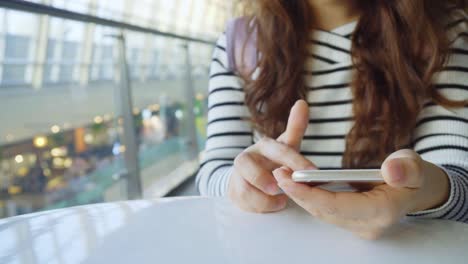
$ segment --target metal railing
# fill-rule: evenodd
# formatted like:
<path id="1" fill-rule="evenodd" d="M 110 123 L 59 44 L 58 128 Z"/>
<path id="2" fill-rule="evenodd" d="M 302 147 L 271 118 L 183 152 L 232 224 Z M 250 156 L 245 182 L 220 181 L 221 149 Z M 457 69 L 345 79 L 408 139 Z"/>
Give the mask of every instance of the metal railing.
<path id="1" fill-rule="evenodd" d="M 92 23 L 97 25 L 109 27 L 120 30 L 120 34 L 114 36 L 117 42 L 119 48 L 120 86 L 117 92 L 116 100 L 119 106 L 119 114 L 123 120 L 123 133 L 122 137 L 127 150 L 124 154 L 126 171 L 121 172 L 121 177 L 127 178 L 127 197 L 130 199 L 140 198 L 142 194 L 142 189 L 140 176 L 140 169 L 138 165 L 138 157 L 137 153 L 138 149 L 135 131 L 132 111 L 131 80 L 129 72 L 125 46 L 125 37 L 126 31 L 143 33 L 158 36 L 185 41 L 187 43 L 200 43 L 214 46 L 215 40 L 210 40 L 190 37 L 157 30 L 123 22 L 57 8 L 42 4 L 18 0 L 2 0 L 0 3 L 0 8 L 25 12 L 39 15 L 43 15 L 86 23 Z M 188 117 L 190 125 L 195 126 L 194 116 L 192 110 L 194 105 L 193 100 L 194 95 L 191 72 L 192 67 L 190 60 L 188 45 L 184 44 L 186 68 L 186 101 L 189 111 Z M 186 144 L 192 158 L 196 159 L 198 155 L 197 137 L 195 133 L 190 133 Z"/>
<path id="2" fill-rule="evenodd" d="M 209 40 L 185 36 L 157 30 L 127 23 L 104 18 L 57 8 L 42 4 L 24 1 L 25 0 L 2 0 L 0 3 L 0 7 L 20 11 L 42 15 L 46 15 L 59 18 L 87 23 L 93 23 L 99 25 L 128 30 L 137 32 L 150 34 L 198 43 L 210 44 L 214 44 L 214 40 Z"/>

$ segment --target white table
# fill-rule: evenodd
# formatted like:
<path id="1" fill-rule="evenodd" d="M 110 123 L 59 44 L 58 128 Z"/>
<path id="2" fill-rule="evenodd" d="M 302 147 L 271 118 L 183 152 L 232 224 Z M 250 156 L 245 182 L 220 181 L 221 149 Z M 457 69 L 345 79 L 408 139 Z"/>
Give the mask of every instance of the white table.
<path id="1" fill-rule="evenodd" d="M 83 206 L 33 214 L 0 220 L 0 263 L 198 263 L 266 263 L 270 264 L 317 263 L 468 263 L 468 225 L 447 221 L 406 221 L 396 228 L 393 233 L 377 241 L 361 240 L 348 232 L 313 219 L 301 209 L 291 205 L 286 210 L 279 213 L 261 215 L 242 212 L 224 199 L 186 198 L 134 201 Z"/>

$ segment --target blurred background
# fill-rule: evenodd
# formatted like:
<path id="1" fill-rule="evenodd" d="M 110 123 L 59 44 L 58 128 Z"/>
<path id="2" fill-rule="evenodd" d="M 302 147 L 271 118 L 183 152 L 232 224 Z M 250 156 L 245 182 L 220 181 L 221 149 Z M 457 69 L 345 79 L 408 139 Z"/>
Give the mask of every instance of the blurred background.
<path id="1" fill-rule="evenodd" d="M 192 181 L 198 166 L 198 154 L 204 147 L 209 67 L 215 40 L 223 30 L 225 23 L 233 14 L 232 2 L 223 0 L 39 0 L 32 1 L 0 0 L 0 218 L 44 210 L 92 203 L 183 194 L 197 194 Z"/>

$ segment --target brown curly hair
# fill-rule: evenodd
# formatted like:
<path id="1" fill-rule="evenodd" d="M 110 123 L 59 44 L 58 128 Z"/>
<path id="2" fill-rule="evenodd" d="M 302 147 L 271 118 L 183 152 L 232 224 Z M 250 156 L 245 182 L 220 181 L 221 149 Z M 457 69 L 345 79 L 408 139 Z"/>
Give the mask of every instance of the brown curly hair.
<path id="1" fill-rule="evenodd" d="M 390 153 L 407 145 L 418 115 L 423 105 L 424 100 L 429 99 L 445 107 L 463 107 L 468 101 L 451 101 L 441 95 L 432 84 L 433 75 L 442 69 L 450 54 L 450 44 L 446 31 L 446 25 L 451 11 L 455 8 L 466 8 L 466 1 L 412 0 L 363 0 L 358 1 L 362 12 L 352 39 L 353 44 L 351 52 L 356 73 L 352 82 L 354 125 L 346 137 L 346 146 L 342 167 L 347 168 L 370 167 L 381 161 Z M 311 11 L 308 0 L 256 0 L 249 5 L 251 24 L 256 28 L 259 59 L 257 65 L 261 70 L 255 80 L 248 78 L 248 74 L 242 75 L 246 81 L 246 104 L 252 114 L 252 123 L 257 130 L 270 137 L 276 137 L 284 131 L 289 112 L 283 109 L 290 109 L 296 100 L 306 98 L 307 89 L 304 82 L 303 69 L 306 58 L 307 34 L 313 26 Z"/>

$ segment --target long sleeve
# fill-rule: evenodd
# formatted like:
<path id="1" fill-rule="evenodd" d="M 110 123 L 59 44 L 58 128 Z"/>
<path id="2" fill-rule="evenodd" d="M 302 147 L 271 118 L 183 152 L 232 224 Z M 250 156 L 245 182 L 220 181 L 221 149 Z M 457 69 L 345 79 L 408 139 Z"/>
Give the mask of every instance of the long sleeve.
<path id="1" fill-rule="evenodd" d="M 252 128 L 248 119 L 250 114 L 244 102 L 243 80 L 228 69 L 228 59 L 226 51 L 226 37 L 224 33 L 218 40 L 213 55 L 210 72 L 208 103 L 207 139 L 205 149 L 202 155 L 200 168 L 196 178 L 196 183 L 201 195 L 218 196 L 224 195 L 232 172 L 232 165 L 236 156 L 252 144 Z"/>
<path id="2" fill-rule="evenodd" d="M 437 218 L 468 222 L 468 106 L 456 109 L 447 109 L 429 102 L 424 107 L 420 115 L 414 135 L 413 142 L 415 151 L 419 153 L 423 159 L 437 165 L 445 171 L 449 178 L 450 184 L 450 193 L 448 201 L 438 208 L 415 213 L 410 215 L 425 218 Z M 452 46 L 452 54 L 446 67 L 436 76 L 435 83 L 440 93 L 451 100 L 468 100 L 468 42 L 466 21 L 460 30 L 466 34 L 458 34 Z"/>

